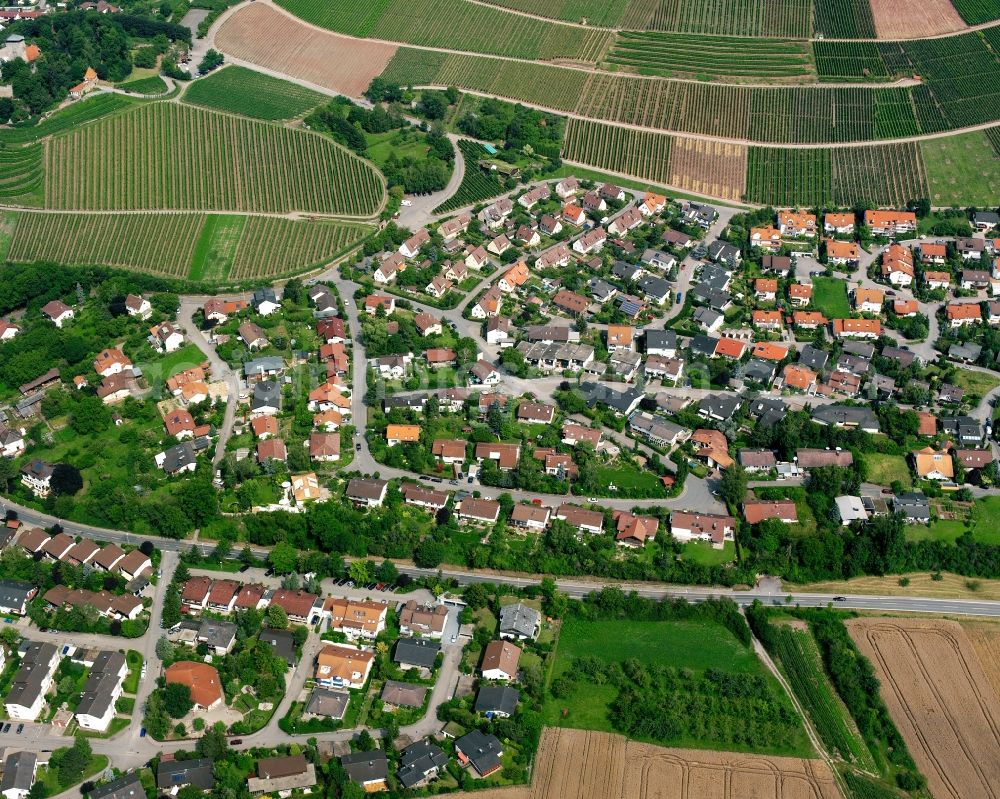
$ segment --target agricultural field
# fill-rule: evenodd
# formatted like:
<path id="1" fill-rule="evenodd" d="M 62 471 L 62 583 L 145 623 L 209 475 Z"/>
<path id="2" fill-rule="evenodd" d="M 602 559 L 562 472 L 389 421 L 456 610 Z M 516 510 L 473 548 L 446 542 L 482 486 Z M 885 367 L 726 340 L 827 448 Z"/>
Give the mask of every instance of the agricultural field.
<path id="1" fill-rule="evenodd" d="M 19 215 L 7 258 L 14 262 L 50 261 L 70 265 L 105 265 L 154 273 L 167 277 L 186 278 L 205 216 L 196 214 L 66 214 L 25 212 Z"/>
<path id="2" fill-rule="evenodd" d="M 44 179 L 43 170 L 43 144 L 38 143 L 16 148 L 0 148 L 0 202 L 7 205 L 41 206 L 43 202 Z"/>
<path id="3" fill-rule="evenodd" d="M 569 118 L 566 125 L 563 156 L 566 159 L 663 183 L 669 182 L 671 145 L 673 137 L 665 134 L 607 125 L 592 121 Z"/>
<path id="4" fill-rule="evenodd" d="M 725 797 L 753 797 L 757 799 L 841 799 L 831 771 L 823 761 L 791 758 L 667 748 L 629 740 L 621 736 L 600 732 L 547 728 L 543 732 L 532 773 L 532 785 L 456 794 L 461 799 L 589 799 L 595 797 L 639 799 L 721 799 Z"/>
<path id="5" fill-rule="evenodd" d="M 991 138 L 983 130 L 969 133 L 924 141 L 919 144 L 926 167 L 929 186 L 928 196 L 933 206 L 970 205 L 993 208 L 997 201 L 997 188 L 1000 184 L 1000 159 L 993 147 Z"/>
<path id="6" fill-rule="evenodd" d="M 878 618 L 849 619 L 847 626 L 861 652 L 871 660 L 881 683 L 881 694 L 921 773 L 927 778 L 929 792 L 937 799 L 966 799 L 973 796 L 991 797 L 1000 783 L 1000 699 L 993 690 L 973 647 L 961 626 L 954 621 Z"/>
<path id="7" fill-rule="evenodd" d="M 960 30 L 965 26 L 950 0 L 925 0 L 916 6 L 909 0 L 871 0 L 871 10 L 878 39 L 916 39 Z"/>
<path id="8" fill-rule="evenodd" d="M 564 0 L 558 0 L 550 3 L 543 0 L 488 0 L 491 5 L 539 16 L 576 23 L 584 23 L 597 27 L 616 27 L 623 15 L 629 0 Z"/>
<path id="9" fill-rule="evenodd" d="M 1000 7 L 992 0 L 951 0 L 954 7 L 965 22 L 970 25 L 977 25 L 1000 18 Z"/>
<path id="10" fill-rule="evenodd" d="M 197 242 L 188 276 L 193 281 L 222 282 L 229 274 L 233 261 L 247 218 L 241 215 L 213 214 L 206 217 Z"/>
<path id="11" fill-rule="evenodd" d="M 691 36 L 684 34 L 649 32 L 623 32 L 617 35 L 611 50 L 603 59 L 611 65 L 641 74 L 669 77 L 689 77 L 704 80 L 723 78 L 733 80 L 791 80 L 815 77 L 809 44 L 803 40 L 761 39 L 751 40 L 743 38 L 714 36 Z M 753 53 L 753 58 L 747 58 L 748 50 Z"/>
<path id="12" fill-rule="evenodd" d="M 168 87 L 164 80 L 157 74 L 153 74 L 145 77 L 136 78 L 117 85 L 124 91 L 140 95 L 162 95 L 168 93 Z"/>
<path id="13" fill-rule="evenodd" d="M 377 214 L 385 199 L 384 180 L 374 167 L 323 136 L 171 103 L 150 103 L 100 121 L 46 143 L 45 184 L 46 206 L 57 209 L 104 210 L 169 209 L 286 213 L 293 211 L 367 217 Z"/>
<path id="14" fill-rule="evenodd" d="M 997 666 L 1000 662 L 1000 626 L 994 622 L 972 621 L 963 621 L 962 627 L 996 694 L 1000 697 L 1000 670 Z"/>
<path id="15" fill-rule="evenodd" d="M 352 39 L 305 25 L 298 19 L 271 5 L 250 3 L 237 10 L 225 21 L 216 33 L 216 46 L 227 54 L 245 61 L 265 67 L 351 97 L 360 97 L 373 79 L 383 71 L 397 49 L 395 45 Z M 378 9 L 378 2 L 351 8 L 363 11 Z M 293 48 L 287 44 L 292 41 L 296 42 Z"/>
<path id="16" fill-rule="evenodd" d="M 380 0 L 373 9 L 363 8 L 360 21 L 352 0 L 282 0 L 283 7 L 311 23 L 340 32 L 388 41 L 526 59 L 552 60 L 557 58 L 594 63 L 607 48 L 613 36 L 609 31 L 542 21 L 489 6 L 454 0 Z"/>
<path id="17" fill-rule="evenodd" d="M 694 33 L 708 35 L 741 35 L 753 37 L 808 38 L 812 30 L 812 0 L 712 0 L 706 3 L 695 0 L 630 0 L 624 16 L 619 26 L 623 29 Z"/>
<path id="18" fill-rule="evenodd" d="M 371 231 L 371 227 L 359 224 L 323 220 L 311 221 L 297 221 L 280 218 L 251 216 L 247 221 L 238 245 L 228 278 L 235 281 L 275 277 L 301 271 L 328 263 L 360 243 Z"/>
<path id="19" fill-rule="evenodd" d="M 764 204 L 787 205 L 849 205 L 859 202 L 868 202 L 882 206 L 897 206 L 928 195 L 926 170 L 920 144 L 908 143 L 822 149 L 770 148 L 750 147 L 746 200 Z"/>
<path id="20" fill-rule="evenodd" d="M 816 34 L 821 34 L 828 39 L 852 39 L 875 38 L 876 33 L 870 0 L 814 0 L 814 29 Z"/>
<path id="21" fill-rule="evenodd" d="M 470 140 L 462 139 L 457 143 L 465 160 L 465 170 L 458 188 L 454 195 L 433 210 L 435 214 L 443 213 L 492 198 L 505 193 L 508 189 L 494 176 L 486 172 L 478 166 L 478 161 L 488 155 L 481 145 Z"/>
<path id="22" fill-rule="evenodd" d="M 748 148 L 744 145 L 709 141 L 679 137 L 673 140 L 669 165 L 669 183 L 684 190 L 734 201 L 741 200 L 745 191 L 747 171 Z"/>
<path id="23" fill-rule="evenodd" d="M 813 41 L 813 48 L 816 71 L 820 80 L 847 81 L 866 79 L 885 80 L 889 78 L 889 70 L 882 56 L 881 45 L 874 41 L 869 42 L 847 41 Z"/>
<path id="24" fill-rule="evenodd" d="M 983 132 L 987 139 L 994 153 L 998 157 L 1000 157 L 1000 127 L 992 127 L 984 130 Z"/>
<path id="25" fill-rule="evenodd" d="M 183 95 L 183 102 L 215 110 L 225 111 L 257 119 L 274 121 L 298 118 L 327 101 L 326 96 L 293 83 L 268 76 L 240 66 L 228 66 L 192 83 Z"/>
<path id="26" fill-rule="evenodd" d="M 91 95 L 53 114 L 34 127 L 12 128 L 0 129 L 0 143 L 7 146 L 27 144 L 37 142 L 46 137 L 77 129 L 94 121 L 121 110 L 135 105 L 137 101 L 118 94 L 103 93 Z"/>
<path id="27" fill-rule="evenodd" d="M 869 772 L 877 773 L 876 764 L 849 713 L 827 677 L 818 647 L 807 625 L 801 622 L 774 621 L 771 626 L 774 635 L 769 650 L 779 664 L 793 690 L 809 716 L 817 733 L 830 753 Z"/>

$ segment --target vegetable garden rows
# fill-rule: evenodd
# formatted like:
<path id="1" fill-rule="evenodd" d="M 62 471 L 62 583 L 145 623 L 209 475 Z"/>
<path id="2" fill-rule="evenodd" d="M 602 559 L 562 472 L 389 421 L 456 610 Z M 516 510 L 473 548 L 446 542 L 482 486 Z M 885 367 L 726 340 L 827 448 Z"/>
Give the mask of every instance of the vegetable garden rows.
<path id="1" fill-rule="evenodd" d="M 368 217 L 378 212 L 384 198 L 384 181 L 374 167 L 322 136 L 170 103 L 146 104 L 49 141 L 45 147 L 46 203 L 51 208 L 89 210 L 170 209 L 253 211 L 276 213 L 296 211 Z"/>

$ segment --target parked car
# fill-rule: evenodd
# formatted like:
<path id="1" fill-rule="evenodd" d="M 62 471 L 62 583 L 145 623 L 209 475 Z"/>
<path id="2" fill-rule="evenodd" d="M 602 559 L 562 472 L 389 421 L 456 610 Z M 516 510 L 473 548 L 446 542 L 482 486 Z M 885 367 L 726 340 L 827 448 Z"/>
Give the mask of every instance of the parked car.
<path id="1" fill-rule="evenodd" d="M 22 723 L 17 726 L 16 730 L 16 734 L 20 734 L 22 733 L 24 728 L 24 724 Z"/>
<path id="2" fill-rule="evenodd" d="M 142 738 L 146 737 L 147 731 L 145 727 L 142 727 L 140 731 L 140 738 Z"/>
<path id="3" fill-rule="evenodd" d="M 8 722 L 3 725 L 2 730 L 3 733 L 9 733 L 9 732 L 11 728 L 11 724 Z"/>

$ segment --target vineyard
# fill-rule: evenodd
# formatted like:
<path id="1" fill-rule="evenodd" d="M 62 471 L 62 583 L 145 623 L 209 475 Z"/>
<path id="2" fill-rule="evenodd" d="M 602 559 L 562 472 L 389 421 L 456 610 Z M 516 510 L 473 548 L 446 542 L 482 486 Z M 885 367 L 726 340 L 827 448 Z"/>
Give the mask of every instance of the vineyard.
<path id="1" fill-rule="evenodd" d="M 240 66 L 230 66 L 212 73 L 191 84 L 183 96 L 185 103 L 238 114 L 258 119 L 276 121 L 299 117 L 327 100 L 323 95 L 290 82 L 274 78 Z"/>
<path id="2" fill-rule="evenodd" d="M 883 58 L 880 44 L 876 42 L 859 42 L 815 41 L 813 47 L 817 73 L 820 80 L 847 81 L 863 79 L 887 79 L 889 75 L 888 68 Z"/>
<path id="3" fill-rule="evenodd" d="M 587 24 L 598 27 L 617 27 L 624 13 L 629 0 L 555 0 L 555 2 L 546 2 L 542 0 L 488 0 L 491 4 L 504 8 L 559 20 L 580 23 L 586 20 Z"/>
<path id="4" fill-rule="evenodd" d="M 18 148 L 0 148 L 0 203 L 10 205 L 40 206 L 43 202 L 43 190 L 44 186 L 42 157 L 43 151 L 41 143 Z"/>
<path id="5" fill-rule="evenodd" d="M 849 39 L 875 38 L 876 33 L 870 0 L 816 0 L 814 27 L 816 33 L 832 39 L 842 38 Z"/>
<path id="6" fill-rule="evenodd" d="M 19 215 L 7 259 L 14 262 L 50 261 L 70 265 L 104 265 L 150 272 L 168 277 L 186 278 L 199 232 L 205 217 L 197 214 L 63 214 L 25 212 Z"/>
<path id="7" fill-rule="evenodd" d="M 955 8 L 964 21 L 970 25 L 976 25 L 1000 19 L 1000 8 L 994 0 L 951 0 Z"/>
<path id="8" fill-rule="evenodd" d="M 76 129 L 83 125 L 133 105 L 135 101 L 118 94 L 103 93 L 89 96 L 86 100 L 75 103 L 55 113 L 37 125 L 30 127 L 0 129 L 0 144 L 8 146 L 19 145 L 36 142 L 47 136 L 53 136 L 63 132 Z"/>
<path id="9" fill-rule="evenodd" d="M 734 201 L 741 200 L 745 189 L 747 165 L 747 149 L 745 145 L 700 140 L 681 137 L 675 139 L 671 151 L 669 175 L 669 184 L 680 189 Z"/>
<path id="10" fill-rule="evenodd" d="M 668 77 L 780 79 L 802 78 L 814 75 L 808 44 L 803 41 L 775 39 L 750 40 L 743 38 L 712 36 L 690 36 L 682 34 L 647 32 L 623 32 L 618 35 L 605 61 L 630 69 L 645 75 L 656 75 Z M 748 49 L 753 52 L 753 58 L 747 58 Z"/>
<path id="11" fill-rule="evenodd" d="M 661 183 L 669 182 L 669 165 L 672 137 L 668 135 L 614 126 L 571 118 L 567 122 L 564 143 L 563 157 L 571 161 L 576 161 L 602 169 L 620 172 Z"/>
<path id="12" fill-rule="evenodd" d="M 312 23 L 341 32 L 388 41 L 518 58 L 547 60 L 559 58 L 594 63 L 607 48 L 613 35 L 608 31 L 548 22 L 490 7 L 458 0 L 379 0 L 372 9 L 353 10 L 356 4 L 350 0 L 282 0 L 283 7 Z"/>
<path id="13" fill-rule="evenodd" d="M 928 196 L 927 177 L 919 144 L 914 143 L 864 146 L 808 149 L 751 147 L 749 153 L 746 200 L 754 203 L 795 206 L 851 205 L 862 201 L 881 206 L 901 206 L 912 200 Z"/>
<path id="14" fill-rule="evenodd" d="M 443 213 L 498 196 L 506 191 L 504 185 L 492 174 L 486 172 L 478 166 L 478 161 L 487 155 L 482 146 L 472 141 L 463 139 L 457 142 L 465 161 L 465 170 L 460 184 L 455 194 L 433 210 L 435 214 Z"/>
<path id="15" fill-rule="evenodd" d="M 865 743 L 849 720 L 849 714 L 827 679 L 818 649 L 808 629 L 803 630 L 780 624 L 772 624 L 768 649 L 779 662 L 795 694 L 805 708 L 818 734 L 829 752 L 869 772 L 876 771 L 876 765 Z"/>
<path id="16" fill-rule="evenodd" d="M 673 0 L 630 0 L 619 27 L 624 29 L 695 33 L 709 35 L 743 35 L 753 37 L 808 38 L 811 34 L 812 0 Z"/>
<path id="17" fill-rule="evenodd" d="M 484 57 L 449 54 L 409 48 L 399 48 L 382 75 L 387 80 L 406 85 L 423 86 L 432 85 L 457 87 L 566 112 L 573 111 L 588 80 L 588 72 L 538 64 Z"/>
<path id="18" fill-rule="evenodd" d="M 249 211 L 284 213 L 295 211 L 368 217 L 376 214 L 384 201 L 384 181 L 374 167 L 325 138 L 305 132 L 170 103 L 153 103 L 122 113 L 47 142 L 45 157 L 45 194 L 47 206 L 58 209 L 101 210 L 166 209 Z"/>
<path id="19" fill-rule="evenodd" d="M 247 219 L 228 278 L 239 281 L 275 277 L 312 268 L 329 262 L 359 243 L 371 232 L 371 228 L 363 225 L 328 221 L 295 221 L 281 218 L 252 216 Z"/>
<path id="20" fill-rule="evenodd" d="M 1000 126 L 988 128 L 983 131 L 996 156 L 1000 159 Z"/>

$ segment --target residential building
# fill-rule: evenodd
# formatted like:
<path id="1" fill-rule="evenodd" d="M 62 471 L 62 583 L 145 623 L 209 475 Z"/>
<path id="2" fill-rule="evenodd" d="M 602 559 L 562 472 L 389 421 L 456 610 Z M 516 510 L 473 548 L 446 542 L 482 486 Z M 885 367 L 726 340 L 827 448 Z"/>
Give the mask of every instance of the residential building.
<path id="1" fill-rule="evenodd" d="M 186 685 L 190 690 L 191 697 L 196 709 L 204 711 L 210 710 L 220 705 L 224 699 L 218 673 L 215 668 L 205 663 L 190 661 L 177 661 L 164 670 L 164 678 L 167 684 L 176 683 Z"/>
<path id="2" fill-rule="evenodd" d="M 498 631 L 498 636 L 503 639 L 518 640 L 533 640 L 537 638 L 541 628 L 541 615 L 539 611 L 518 602 L 502 607 L 500 611 L 500 617 Z"/>
<path id="3" fill-rule="evenodd" d="M 213 788 L 216 783 L 213 770 L 213 759 L 204 758 L 185 760 L 174 760 L 171 755 L 170 760 L 165 756 L 161 758 L 157 767 L 156 782 L 159 790 L 173 796 L 177 794 L 181 788 L 190 785 L 204 792 Z"/>
<path id="4" fill-rule="evenodd" d="M 398 638 L 394 652 L 393 659 L 403 669 L 415 668 L 433 670 L 441 650 L 441 644 L 437 641 L 427 638 L 404 638 Z"/>
<path id="5" fill-rule="evenodd" d="M 314 765 L 306 761 L 305 755 L 294 754 L 258 759 L 256 765 L 256 776 L 247 778 L 247 790 L 251 796 L 269 795 L 286 796 L 293 792 L 311 793 L 311 790 L 317 783 Z"/>
<path id="6" fill-rule="evenodd" d="M 478 777 L 484 778 L 500 770 L 503 765 L 502 761 L 503 749 L 500 740 L 494 735 L 484 733 L 477 729 L 473 730 L 455 741 L 455 751 L 460 765 L 465 766 L 470 765 Z"/>
<path id="7" fill-rule="evenodd" d="M 448 614 L 448 608 L 444 603 L 431 606 L 427 605 L 418 605 L 415 600 L 408 600 L 399 612 L 399 619 L 400 633 L 407 636 L 412 635 L 419 635 L 431 638 L 440 639 L 443 634 Z"/>
<path id="8" fill-rule="evenodd" d="M 522 650 L 508 641 L 500 640 L 493 640 L 485 647 L 481 670 L 482 679 L 508 682 L 516 679 L 518 671 L 518 664 Z"/>
<path id="9" fill-rule="evenodd" d="M 693 540 L 701 540 L 710 541 L 713 547 L 719 549 L 723 548 L 725 542 L 734 540 L 735 530 L 738 522 L 734 517 L 719 515 L 695 513 L 683 511 L 673 511 L 670 515 L 671 535 L 680 541 L 685 542 Z"/>
<path id="10" fill-rule="evenodd" d="M 352 782 L 360 785 L 366 794 L 378 792 L 386 790 L 388 777 L 388 763 L 384 750 L 375 750 L 370 752 L 355 752 L 345 755 L 340 759 L 342 767 Z"/>
<path id="11" fill-rule="evenodd" d="M 374 640 L 386 627 L 387 604 L 369 601 L 359 601 L 348 598 L 328 597 L 323 606 L 323 614 L 329 618 L 329 630 L 341 632 L 350 640 L 364 639 Z"/>
<path id="12" fill-rule="evenodd" d="M 343 687 L 355 689 L 361 689 L 368 679 L 374 660 L 373 651 L 336 644 L 328 644 L 318 653 L 315 679 L 321 685 L 327 687 Z"/>

